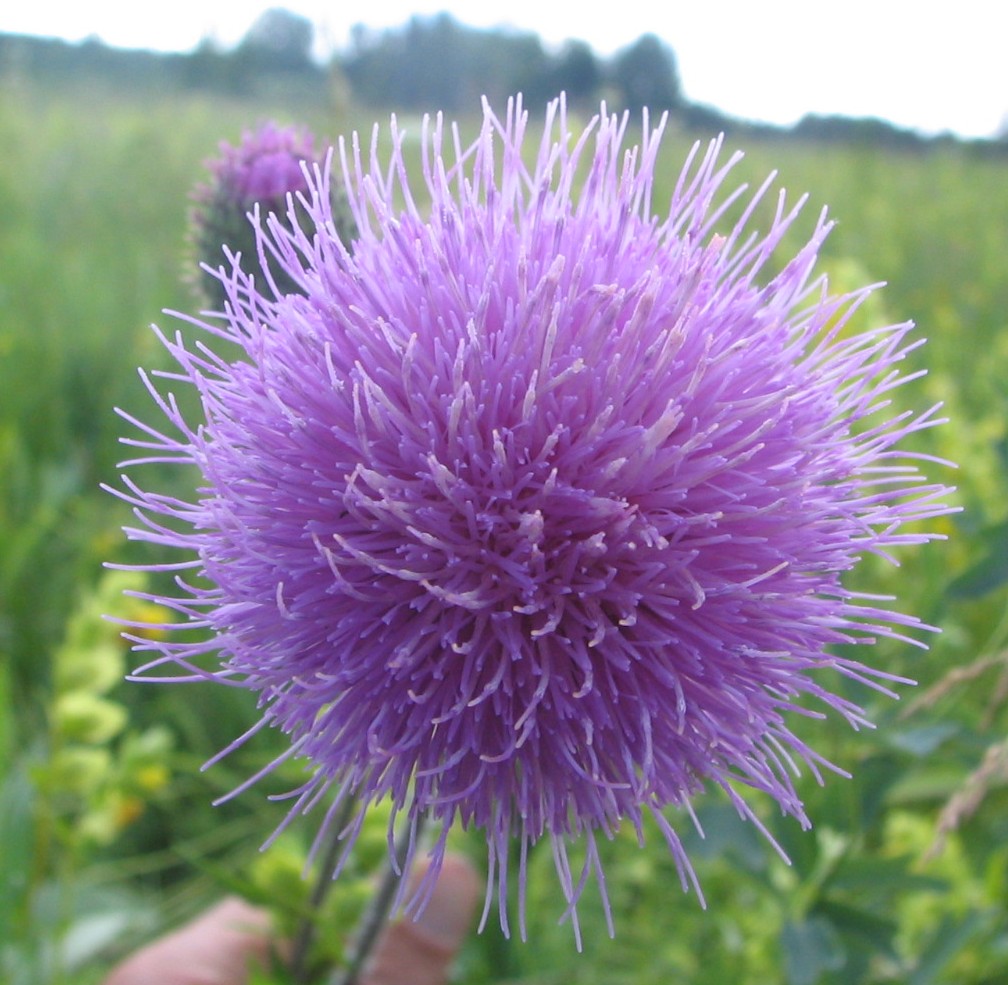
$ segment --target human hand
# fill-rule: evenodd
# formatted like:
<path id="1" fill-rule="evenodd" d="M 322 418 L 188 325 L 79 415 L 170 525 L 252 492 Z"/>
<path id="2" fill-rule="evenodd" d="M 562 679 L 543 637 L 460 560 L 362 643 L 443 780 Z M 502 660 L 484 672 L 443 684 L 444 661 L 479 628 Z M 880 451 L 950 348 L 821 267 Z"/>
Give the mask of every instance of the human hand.
<path id="1" fill-rule="evenodd" d="M 188 924 L 141 949 L 121 963 L 106 980 L 104 985 L 245 985 L 254 963 L 266 967 L 272 946 L 269 913 L 238 898 L 227 898 Z M 469 930 L 480 889 L 478 877 L 467 861 L 456 856 L 447 856 L 429 903 L 418 921 L 402 918 L 386 928 L 358 985 L 444 985 L 450 965 Z"/>

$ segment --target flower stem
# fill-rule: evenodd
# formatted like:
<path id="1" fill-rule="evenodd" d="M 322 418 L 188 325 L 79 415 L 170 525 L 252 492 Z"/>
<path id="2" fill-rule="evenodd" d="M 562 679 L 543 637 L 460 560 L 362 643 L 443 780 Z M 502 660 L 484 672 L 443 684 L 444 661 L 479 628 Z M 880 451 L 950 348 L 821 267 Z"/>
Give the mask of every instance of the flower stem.
<path id="1" fill-rule="evenodd" d="M 297 985 L 305 985 L 309 980 L 308 956 L 318 928 L 319 911 L 334 882 L 333 875 L 342 846 L 341 834 L 351 818 L 356 805 L 355 797 L 349 796 L 332 825 L 324 855 L 319 864 L 318 876 L 308 902 L 308 912 L 302 919 L 292 946 L 290 965 L 291 981 Z"/>
<path id="2" fill-rule="evenodd" d="M 395 840 L 394 848 L 395 862 L 389 865 L 367 912 L 361 922 L 345 967 L 336 971 L 326 985 L 354 985 L 378 938 L 379 933 L 387 921 L 398 886 L 405 874 L 405 862 L 411 839 L 415 842 L 420 836 L 424 822 L 424 816 L 420 814 L 412 831 L 409 824 L 404 825 Z"/>

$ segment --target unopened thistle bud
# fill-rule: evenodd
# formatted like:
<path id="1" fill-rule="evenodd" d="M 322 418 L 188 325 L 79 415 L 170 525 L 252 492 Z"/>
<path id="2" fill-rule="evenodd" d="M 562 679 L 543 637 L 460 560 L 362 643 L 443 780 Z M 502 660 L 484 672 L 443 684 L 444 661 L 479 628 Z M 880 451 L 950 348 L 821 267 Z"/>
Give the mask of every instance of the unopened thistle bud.
<path id="1" fill-rule="evenodd" d="M 237 147 L 222 141 L 219 156 L 208 161 L 209 180 L 194 189 L 190 236 L 194 257 L 200 269 L 196 284 L 200 300 L 221 308 L 226 296 L 223 280 L 230 278 L 236 266 L 255 279 L 258 291 L 271 298 L 290 293 L 305 293 L 287 271 L 257 249 L 255 229 L 250 217 L 257 208 L 264 222 L 270 214 L 305 229 L 309 228 L 306 209 L 297 196 L 309 187 L 305 170 L 324 163 L 325 152 L 306 128 L 282 127 L 268 121 L 253 131 L 246 131 Z M 338 235 L 346 240 L 354 227 L 341 185 L 331 184 L 331 204 Z"/>

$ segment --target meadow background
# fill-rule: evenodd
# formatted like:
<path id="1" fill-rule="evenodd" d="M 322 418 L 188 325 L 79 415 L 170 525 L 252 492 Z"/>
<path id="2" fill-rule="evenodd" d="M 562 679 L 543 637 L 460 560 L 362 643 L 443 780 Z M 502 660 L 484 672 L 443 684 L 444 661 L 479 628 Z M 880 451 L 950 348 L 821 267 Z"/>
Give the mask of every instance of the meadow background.
<path id="1" fill-rule="evenodd" d="M 229 890 L 293 910 L 306 890 L 298 874 L 311 819 L 265 855 L 256 850 L 285 812 L 264 795 L 283 789 L 283 776 L 215 809 L 210 803 L 256 769 L 283 741 L 266 735 L 204 774 L 199 765 L 256 719 L 252 697 L 226 688 L 124 683 L 132 659 L 102 613 L 125 614 L 124 575 L 103 570 L 103 561 L 138 558 L 119 532 L 129 510 L 98 486 L 117 482 L 122 424 L 112 409 L 151 416 L 136 369 L 166 364 L 148 324 L 173 325 L 161 309 L 194 310 L 185 242 L 188 196 L 218 144 L 267 118 L 305 125 L 329 139 L 387 118 L 391 108 L 362 107 L 336 86 L 317 93 L 239 95 L 36 78 L 12 74 L 0 79 L 0 977 L 8 985 L 91 985 L 123 953 Z M 457 979 L 464 983 L 655 985 L 888 983 L 990 985 L 1008 980 L 1008 710 L 1008 276 L 1008 154 L 978 145 L 885 146 L 869 140 L 827 141 L 738 131 L 725 142 L 747 152 L 738 174 L 758 183 L 773 168 L 789 192 L 810 194 L 804 230 L 824 203 L 839 221 L 822 254 L 823 268 L 838 291 L 887 280 L 860 318 L 873 322 L 914 320 L 930 342 L 911 359 L 929 375 L 894 398 L 913 409 L 944 400 L 951 424 L 918 436 L 919 450 L 960 463 L 957 471 L 931 466 L 931 476 L 957 486 L 962 513 L 941 523 L 947 542 L 901 552 L 899 569 L 871 561 L 856 574 L 856 588 L 899 595 L 900 607 L 943 629 L 927 651 L 883 641 L 870 662 L 920 681 L 897 702 L 860 692 L 879 728 L 855 733 L 838 722 L 802 722 L 808 742 L 854 775 L 799 784 L 815 826 L 807 833 L 761 804 L 765 823 L 791 857 L 790 867 L 715 794 L 697 801 L 707 838 L 685 837 L 707 896 L 706 912 L 682 892 L 659 836 L 642 851 L 628 835 L 605 847 L 617 936 L 610 941 L 596 897 L 589 890 L 582 908 L 586 953 L 576 954 L 546 846 L 532 860 L 528 944 L 504 941 L 494 923 L 465 947 Z M 382 847 L 380 834 L 330 904 L 330 927 L 347 929 L 367 892 L 366 871 Z M 694 122 L 677 123 L 664 149 L 664 201 L 690 143 L 714 135 Z M 459 833 L 458 848 L 480 858 L 480 834 Z"/>

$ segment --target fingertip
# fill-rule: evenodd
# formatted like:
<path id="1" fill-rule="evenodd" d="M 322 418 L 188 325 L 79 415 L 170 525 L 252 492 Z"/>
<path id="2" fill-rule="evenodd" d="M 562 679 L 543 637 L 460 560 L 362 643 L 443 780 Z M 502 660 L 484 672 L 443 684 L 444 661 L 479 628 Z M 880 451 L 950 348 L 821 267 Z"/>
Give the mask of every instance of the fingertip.
<path id="1" fill-rule="evenodd" d="M 481 890 L 479 877 L 469 861 L 459 856 L 449 855 L 444 859 L 434 888 L 424 909 L 415 920 L 405 916 L 386 928 L 360 985 L 445 985 L 451 964 L 471 929 Z M 414 885 L 424 878 L 423 865 L 411 876 Z"/>
<path id="2" fill-rule="evenodd" d="M 105 985 L 241 985 L 247 981 L 249 969 L 256 962 L 263 966 L 269 962 L 271 922 L 268 912 L 237 897 L 226 897 L 187 924 L 141 949 L 117 966 L 105 981 Z"/>
<path id="3" fill-rule="evenodd" d="M 413 925 L 433 939 L 454 950 L 459 947 L 471 928 L 475 909 L 481 893 L 481 883 L 473 866 L 465 857 L 449 854 L 444 860 L 434 890 L 428 903 Z"/>

